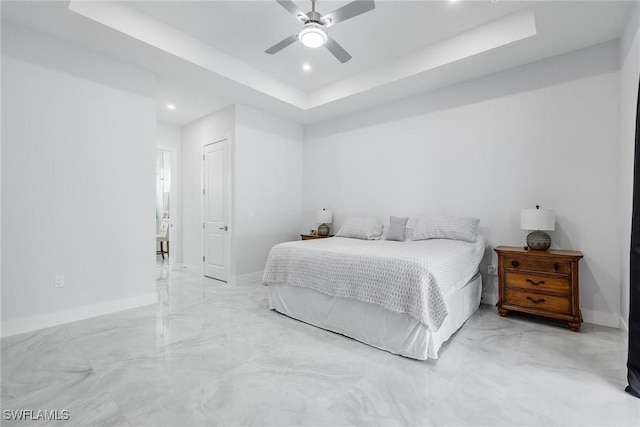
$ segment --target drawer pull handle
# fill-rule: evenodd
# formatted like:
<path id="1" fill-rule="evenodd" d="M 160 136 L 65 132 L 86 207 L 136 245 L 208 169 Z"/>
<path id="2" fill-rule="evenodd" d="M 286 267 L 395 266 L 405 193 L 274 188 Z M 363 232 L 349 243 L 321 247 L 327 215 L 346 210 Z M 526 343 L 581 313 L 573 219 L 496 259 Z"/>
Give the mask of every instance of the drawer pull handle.
<path id="1" fill-rule="evenodd" d="M 511 263 L 513 267 L 518 267 L 520 265 L 518 261 L 517 260 L 513 260 Z"/>
<path id="2" fill-rule="evenodd" d="M 560 265 L 557 263 L 556 262 L 553 266 L 554 271 L 558 271 L 560 269 Z"/>
<path id="3" fill-rule="evenodd" d="M 546 302 L 544 298 L 537 299 L 539 300 L 534 300 L 532 297 L 528 296 L 527 295 L 527 299 L 534 303 L 535 304 Z"/>
<path id="4" fill-rule="evenodd" d="M 545 282 L 546 281 L 542 280 L 538 282 L 534 282 L 534 281 L 530 279 L 527 279 L 525 280 L 535 286 L 538 286 L 544 284 Z"/>

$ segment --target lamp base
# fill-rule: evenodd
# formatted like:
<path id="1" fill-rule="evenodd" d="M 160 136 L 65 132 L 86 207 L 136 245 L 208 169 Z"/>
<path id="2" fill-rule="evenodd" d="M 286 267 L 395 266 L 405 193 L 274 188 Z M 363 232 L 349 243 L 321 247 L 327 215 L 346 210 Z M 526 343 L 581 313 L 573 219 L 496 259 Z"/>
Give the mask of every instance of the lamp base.
<path id="1" fill-rule="evenodd" d="M 330 232 L 330 229 L 328 225 L 323 223 L 319 226 L 318 227 L 318 235 L 323 236 L 328 236 Z"/>
<path id="2" fill-rule="evenodd" d="M 551 244 L 551 237 L 545 231 L 536 230 L 528 234 L 526 239 L 527 245 L 530 249 L 543 251 L 548 250 Z"/>

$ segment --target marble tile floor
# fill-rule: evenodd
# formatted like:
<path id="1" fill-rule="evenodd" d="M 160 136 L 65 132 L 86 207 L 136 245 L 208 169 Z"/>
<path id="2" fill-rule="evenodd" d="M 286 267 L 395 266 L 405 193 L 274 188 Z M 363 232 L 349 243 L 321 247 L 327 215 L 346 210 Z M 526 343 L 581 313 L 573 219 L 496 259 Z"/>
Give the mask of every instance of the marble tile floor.
<path id="1" fill-rule="evenodd" d="M 184 272 L 168 271 L 167 264 L 158 263 L 158 304 L 2 339 L 1 401 L 3 426 L 52 425 L 77 426 L 232 426 L 239 425 L 425 426 L 640 426 L 640 401 L 622 392 L 626 383 L 626 350 L 624 332 L 586 323 L 578 334 L 559 326 L 521 316 L 500 318 L 493 306 L 483 305 L 441 350 L 437 361 L 416 361 L 386 353 L 350 339 L 313 327 L 268 310 L 266 288 L 257 283 L 233 286 Z M 68 410 L 69 421 L 7 421 L 5 410 Z"/>

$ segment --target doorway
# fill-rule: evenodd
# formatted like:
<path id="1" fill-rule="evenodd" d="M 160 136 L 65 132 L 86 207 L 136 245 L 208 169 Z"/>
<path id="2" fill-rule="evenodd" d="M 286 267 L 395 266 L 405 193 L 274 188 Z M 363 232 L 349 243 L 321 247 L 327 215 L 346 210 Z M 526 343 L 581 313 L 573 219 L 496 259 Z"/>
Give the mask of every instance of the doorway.
<path id="1" fill-rule="evenodd" d="M 174 270 L 177 265 L 179 247 L 178 242 L 178 197 L 178 192 L 177 149 L 173 147 L 156 146 L 156 153 L 156 252 L 158 260 L 169 270 Z"/>
<path id="2" fill-rule="evenodd" d="M 230 205 L 230 179 L 228 138 L 204 146 L 203 155 L 203 251 L 204 276 L 226 282 L 229 275 L 230 251 L 229 209 Z"/>

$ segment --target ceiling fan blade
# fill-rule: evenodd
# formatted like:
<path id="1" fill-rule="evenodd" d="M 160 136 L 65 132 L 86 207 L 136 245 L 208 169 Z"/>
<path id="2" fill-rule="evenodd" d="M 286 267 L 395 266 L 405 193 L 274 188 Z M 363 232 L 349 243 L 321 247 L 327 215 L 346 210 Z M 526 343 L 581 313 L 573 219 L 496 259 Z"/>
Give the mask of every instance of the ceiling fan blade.
<path id="1" fill-rule="evenodd" d="M 346 20 L 375 9 L 375 2 L 372 0 L 355 0 L 348 4 L 322 16 L 321 20 L 327 27 Z"/>
<path id="2" fill-rule="evenodd" d="M 297 35 L 295 34 L 294 34 L 282 40 L 266 50 L 264 51 L 269 54 L 274 54 L 278 52 L 288 46 L 294 43 L 297 39 Z"/>
<path id="3" fill-rule="evenodd" d="M 351 59 L 352 57 L 347 51 L 332 38 L 328 36 L 325 46 L 341 63 L 345 63 Z"/>
<path id="4" fill-rule="evenodd" d="M 290 0 L 276 0 L 278 4 L 279 4 L 288 11 L 292 14 L 299 20 L 302 22 L 305 22 L 307 18 L 307 15 L 300 9 Z"/>

